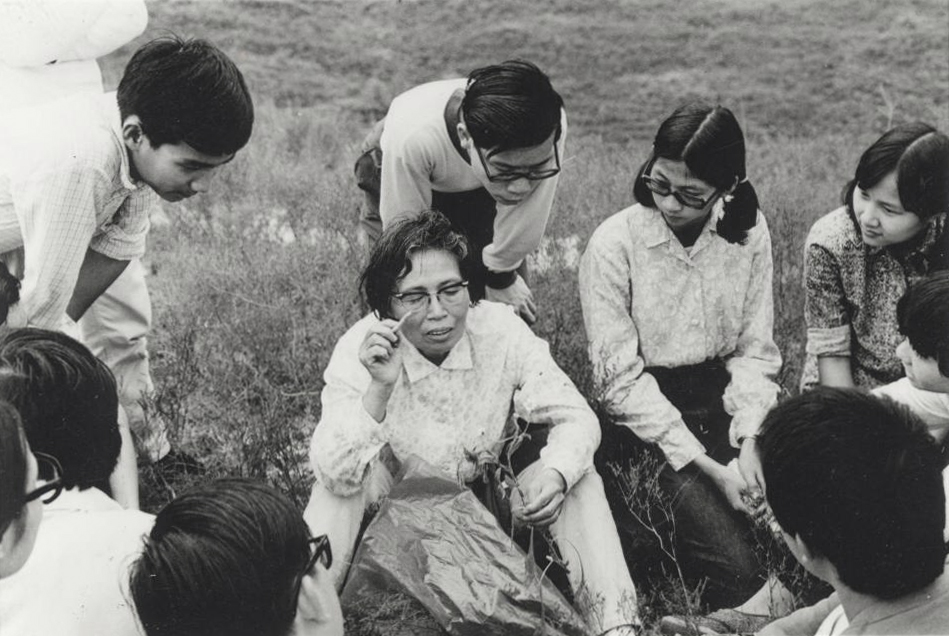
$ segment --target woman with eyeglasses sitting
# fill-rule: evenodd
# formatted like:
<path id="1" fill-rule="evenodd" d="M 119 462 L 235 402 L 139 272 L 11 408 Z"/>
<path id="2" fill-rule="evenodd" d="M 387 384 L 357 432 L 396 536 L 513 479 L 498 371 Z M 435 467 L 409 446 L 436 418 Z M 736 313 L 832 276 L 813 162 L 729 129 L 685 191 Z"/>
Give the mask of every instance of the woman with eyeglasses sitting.
<path id="1" fill-rule="evenodd" d="M 651 154 L 637 174 L 634 187 L 635 204 L 605 220 L 594 233 L 581 260 L 579 284 L 590 355 L 603 406 L 616 426 L 607 426 L 603 447 L 612 460 L 628 461 L 631 454 L 650 447 L 661 452 L 660 490 L 673 515 L 675 556 L 690 583 L 705 581 L 702 597 L 713 608 L 741 603 L 759 587 L 764 573 L 754 552 L 746 494 L 758 486 L 760 470 L 752 441 L 765 414 L 775 404 L 779 388 L 774 379 L 782 360 L 773 339 L 772 261 L 770 232 L 746 173 L 744 136 L 732 112 L 724 107 L 693 103 L 678 108 L 659 126 Z M 637 525 L 628 514 L 616 521 L 621 530 Z M 726 466 L 738 456 L 741 474 Z"/>
<path id="2" fill-rule="evenodd" d="M 26 562 L 34 546 L 43 511 L 42 504 L 53 500 L 63 488 L 57 477 L 37 488 L 38 463 L 28 444 L 21 427 L 20 419 L 14 408 L 6 402 L 0 401 L 0 537 L 0 578 L 8 577 L 21 569 Z"/>
<path id="3" fill-rule="evenodd" d="M 311 440 L 310 459 L 317 478 L 305 516 L 315 534 L 327 533 L 338 552 L 333 571 L 339 583 L 345 574 L 366 507 L 387 494 L 393 478 L 388 468 L 413 454 L 460 482 L 467 485 L 482 477 L 486 458 L 497 458 L 512 430 L 513 414 L 546 430 L 546 441 L 535 460 L 516 476 L 523 499 L 512 502 L 512 517 L 521 524 L 550 529 L 553 539 L 563 547 L 571 584 L 593 633 L 630 634 L 638 621 L 635 595 L 599 478 L 591 463 L 600 438 L 596 417 L 572 383 L 552 359 L 547 345 L 507 306 L 471 297 L 466 283 L 473 262 L 467 242 L 439 212 L 429 211 L 384 230 L 361 276 L 361 288 L 373 312 L 356 323 L 338 342 L 325 373 L 321 419 Z"/>
<path id="4" fill-rule="evenodd" d="M 225 479 L 201 485 L 173 500 L 158 513 L 141 555 L 131 568 L 130 592 L 146 636 L 343 636 L 343 621 L 339 601 L 328 570 L 333 561 L 329 540 L 324 536 L 312 540 L 305 521 L 287 497 L 272 487 L 246 479 Z"/>

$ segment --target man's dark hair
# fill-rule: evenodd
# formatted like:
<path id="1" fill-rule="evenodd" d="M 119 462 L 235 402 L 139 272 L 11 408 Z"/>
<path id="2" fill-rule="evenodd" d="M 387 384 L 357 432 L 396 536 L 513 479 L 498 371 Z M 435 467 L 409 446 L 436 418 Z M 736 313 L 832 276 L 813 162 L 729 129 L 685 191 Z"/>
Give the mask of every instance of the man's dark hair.
<path id="1" fill-rule="evenodd" d="M 300 513 L 285 496 L 269 486 L 246 479 L 226 479 L 201 485 L 173 500 L 158 513 L 140 558 L 132 565 L 130 589 L 137 613 L 147 636 L 287 636 L 297 608 L 296 584 L 310 557 L 309 531 Z"/>
<path id="2" fill-rule="evenodd" d="M 411 258 L 414 254 L 428 250 L 442 250 L 450 253 L 457 259 L 462 278 L 468 280 L 474 268 L 474 259 L 478 255 L 472 255 L 467 239 L 453 228 L 449 220 L 437 210 L 428 210 L 416 217 L 403 220 L 385 230 L 371 251 L 368 262 L 360 277 L 360 288 L 370 308 L 383 318 L 391 318 L 391 294 L 395 292 L 397 283 L 412 270 Z M 479 300 L 472 297 L 473 302 Z"/>
<path id="3" fill-rule="evenodd" d="M 879 398 L 858 390 L 822 387 L 790 399 L 774 408 L 765 419 L 757 442 L 761 453 L 767 500 L 778 523 L 787 534 L 800 537 L 811 551 L 833 563 L 842 582 L 857 592 L 882 599 L 894 599 L 924 588 L 943 572 L 946 550 L 943 538 L 945 503 L 939 449 L 922 422 L 905 408 L 885 398 Z"/>
<path id="4" fill-rule="evenodd" d="M 254 113 L 251 97 L 241 72 L 225 54 L 209 42 L 199 39 L 182 39 L 176 36 L 168 36 L 146 43 L 136 51 L 127 65 L 119 85 L 117 97 L 122 119 L 134 114 L 140 118 L 143 130 L 153 146 L 184 142 L 199 152 L 214 156 L 223 156 L 235 153 L 247 144 L 253 127 Z"/>
<path id="5" fill-rule="evenodd" d="M 508 150 L 538 146 L 555 133 L 554 140 L 560 140 L 563 99 L 553 88 L 548 77 L 531 62 L 514 60 L 473 70 L 469 75 L 467 87 L 461 108 L 465 124 L 475 144 L 488 152 L 488 156 Z"/>
<path id="6" fill-rule="evenodd" d="M 117 462 L 121 445 L 118 423 L 118 401 L 115 381 L 110 370 L 83 345 L 63 333 L 33 328 L 11 330 L 0 338 L 0 398 L 11 403 L 19 412 L 27 439 L 33 450 L 50 454 L 60 461 L 63 471 L 62 480 L 66 488 L 77 486 L 82 489 L 94 486 L 105 488 Z"/>
<path id="7" fill-rule="evenodd" d="M 910 345 L 920 355 L 926 358 L 935 359 L 942 375 L 949 377 L 949 271 L 938 271 L 912 285 L 898 302 L 897 309 L 897 316 L 900 332 L 909 339 Z"/>

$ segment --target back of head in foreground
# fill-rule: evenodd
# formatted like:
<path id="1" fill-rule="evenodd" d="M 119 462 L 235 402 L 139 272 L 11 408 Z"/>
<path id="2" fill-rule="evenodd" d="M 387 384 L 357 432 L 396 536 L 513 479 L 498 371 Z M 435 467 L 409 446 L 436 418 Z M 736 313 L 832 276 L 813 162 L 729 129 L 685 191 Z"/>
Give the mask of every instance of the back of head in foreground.
<path id="1" fill-rule="evenodd" d="M 226 479 L 202 485 L 176 498 L 158 513 L 140 558 L 132 565 L 130 588 L 137 613 L 147 636 L 286 636 L 290 631 L 297 609 L 297 592 L 300 579 L 310 557 L 309 531 L 299 512 L 285 496 L 269 486 L 245 479 Z"/>
<path id="2" fill-rule="evenodd" d="M 22 328 L 9 331 L 0 338 L 0 398 L 11 403 L 19 412 L 27 439 L 33 451 L 46 453 L 58 459 L 63 469 L 62 481 L 65 488 L 107 487 L 108 479 L 117 463 L 121 442 L 118 425 L 118 401 L 115 381 L 110 370 L 82 344 L 63 333 L 33 328 Z"/>
<path id="3" fill-rule="evenodd" d="M 914 355 L 910 356 L 913 368 L 908 368 L 907 372 L 914 384 L 925 390 L 949 393 L 949 270 L 935 272 L 913 284 L 898 302 L 897 317 L 900 333 L 906 337 Z"/>
<path id="4" fill-rule="evenodd" d="M 125 69 L 117 91 L 117 96 L 122 122 L 133 116 L 138 118 L 142 132 L 147 136 L 153 147 L 169 144 L 185 143 L 198 152 L 213 156 L 232 155 L 245 146 L 251 135 L 254 119 L 254 112 L 251 96 L 241 73 L 232 60 L 213 44 L 201 39 L 182 39 L 175 35 L 153 40 L 141 46 L 133 55 Z"/>
<path id="5" fill-rule="evenodd" d="M 774 408 L 765 419 L 758 440 L 763 469 L 767 501 L 788 540 L 800 539 L 814 559 L 824 559 L 833 566 L 838 582 L 857 593 L 880 599 L 896 599 L 926 587 L 943 572 L 946 550 L 943 541 L 945 505 L 939 449 L 921 421 L 896 403 L 855 390 L 822 387 L 791 399 Z M 802 561 L 803 565 L 822 578 L 828 578 L 826 570 Z"/>

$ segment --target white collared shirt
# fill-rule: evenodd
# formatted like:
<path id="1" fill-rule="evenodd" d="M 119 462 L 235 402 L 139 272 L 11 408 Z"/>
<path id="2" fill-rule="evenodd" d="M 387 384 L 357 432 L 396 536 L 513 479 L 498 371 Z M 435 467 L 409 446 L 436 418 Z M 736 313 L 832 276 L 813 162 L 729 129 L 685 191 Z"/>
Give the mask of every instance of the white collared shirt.
<path id="1" fill-rule="evenodd" d="M 87 248 L 116 260 L 130 260 L 144 255 L 146 234 L 149 226 L 148 211 L 157 201 L 157 196 L 148 185 L 132 181 L 127 150 L 121 136 L 121 126 L 115 93 L 103 95 L 83 94 L 39 106 L 7 113 L 0 121 L 0 254 L 23 247 L 24 257 L 21 301 L 11 309 L 8 321 L 11 327 L 32 326 L 54 329 L 61 327 Z"/>
<path id="2" fill-rule="evenodd" d="M 673 367 L 698 364 L 713 359 L 723 359 L 732 379 L 722 395 L 725 409 L 732 417 L 730 440 L 735 447 L 739 438 L 756 433 L 767 411 L 775 404 L 779 388 L 773 379 L 781 365 L 781 357 L 773 338 L 772 256 L 770 236 L 764 217 L 760 215 L 744 246 L 726 242 L 715 230 L 717 207 L 691 249 L 683 247 L 663 220 L 660 211 L 637 204 L 606 219 L 594 233 L 580 262 L 579 287 L 594 376 L 604 392 L 604 404 L 617 424 L 631 428 L 641 439 L 658 445 L 673 468 L 679 470 L 706 450 L 687 428 L 678 410 L 665 398 L 646 366 Z"/>
<path id="3" fill-rule="evenodd" d="M 41 634 L 59 636 L 135 636 L 141 633 L 128 590 L 129 568 L 141 552 L 144 538 L 151 529 L 155 517 L 139 511 L 126 510 L 94 487 L 83 491 L 75 489 L 66 490 L 53 502 L 45 506 L 34 549 L 23 568 L 15 574 L 0 581 L 0 632 L 5 636 L 33 636 Z"/>
<path id="4" fill-rule="evenodd" d="M 360 320 L 341 337 L 327 366 L 322 397 L 322 417 L 313 435 L 310 452 L 311 463 L 319 481 L 336 494 L 345 496 L 359 491 L 369 466 L 387 442 L 399 459 L 415 454 L 463 483 L 476 477 L 478 454 L 499 452 L 512 412 L 532 423 L 553 425 L 540 461 L 563 474 L 569 489 L 589 469 L 601 436 L 597 419 L 580 393 L 551 357 L 547 343 L 533 334 L 509 306 L 483 301 L 468 311 L 464 334 L 440 366 L 429 362 L 404 338 L 403 371 L 388 402 L 384 421 L 378 422 L 363 408 L 362 399 L 372 379 L 358 358 L 358 349 L 371 325 L 379 321 L 372 314 Z"/>

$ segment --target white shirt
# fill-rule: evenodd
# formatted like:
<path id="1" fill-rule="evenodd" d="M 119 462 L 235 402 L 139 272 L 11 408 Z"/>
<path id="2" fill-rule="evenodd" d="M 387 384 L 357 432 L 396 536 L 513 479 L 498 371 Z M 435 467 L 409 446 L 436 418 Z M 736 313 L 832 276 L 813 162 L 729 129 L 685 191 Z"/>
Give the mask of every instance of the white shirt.
<path id="1" fill-rule="evenodd" d="M 673 468 L 679 470 L 706 450 L 687 428 L 679 412 L 662 393 L 654 378 L 643 370 L 648 366 L 673 367 L 696 364 L 713 359 L 724 359 L 731 378 L 723 396 L 725 410 L 733 417 L 730 429 L 730 442 L 737 447 L 739 438 L 755 434 L 767 411 L 775 404 L 779 388 L 773 379 L 781 365 L 781 357 L 773 338 L 772 256 L 770 235 L 764 217 L 760 215 L 744 246 L 727 242 L 714 230 L 721 207 L 716 207 L 694 245 L 687 249 L 677 240 L 656 209 L 636 204 L 606 219 L 594 233 L 580 262 L 579 287 L 594 376 L 604 392 L 604 404 L 617 424 L 628 426 L 639 438 L 658 445 Z"/>
<path id="2" fill-rule="evenodd" d="M 449 136 L 444 114 L 448 100 L 456 90 L 465 88 L 467 81 L 463 78 L 426 83 L 411 89 L 395 98 L 390 105 L 380 143 L 383 152 L 380 201 L 380 215 L 386 228 L 399 218 L 410 217 L 432 206 L 432 190 L 440 192 L 464 192 L 483 187 L 470 164 L 458 153 Z M 526 256 L 539 246 L 550 216 L 559 176 L 540 181 L 530 195 L 516 205 L 497 204 L 493 242 L 483 249 L 483 262 L 492 271 L 511 271 L 517 268 Z M 563 112 L 558 150 L 562 161 L 565 156 L 566 116 Z"/>
<path id="3" fill-rule="evenodd" d="M 157 195 L 146 184 L 132 181 L 127 150 L 121 136 L 121 124 L 114 92 L 104 95 L 84 94 L 5 114 L 0 120 L 0 254 L 23 247 L 25 258 L 20 302 L 11 309 L 8 322 L 11 327 L 32 326 L 54 329 L 61 327 L 87 248 L 117 260 L 129 260 L 143 256 L 149 223 L 148 211 L 157 201 Z"/>
<path id="4" fill-rule="evenodd" d="M 147 10 L 143 0 L 0 0 L 0 112 L 56 99 L 80 92 L 103 92 L 102 77 L 95 59 L 111 52 L 141 34 L 147 24 Z"/>
<path id="5" fill-rule="evenodd" d="M 322 416 L 311 441 L 310 460 L 319 481 L 335 494 L 346 496 L 360 491 L 369 466 L 387 442 L 399 459 L 413 453 L 464 483 L 477 475 L 477 458 L 482 452 L 498 453 L 512 412 L 532 423 L 549 424 L 552 428 L 539 460 L 562 474 L 569 489 L 592 467 L 593 454 L 600 442 L 598 421 L 580 393 L 551 357 L 547 343 L 536 336 L 509 306 L 483 301 L 468 311 L 464 334 L 439 367 L 427 360 L 404 338 L 403 372 L 393 389 L 383 422 L 378 422 L 363 408 L 362 399 L 372 378 L 358 359 L 358 350 L 369 327 L 378 321 L 370 314 L 347 331 L 338 342 L 326 370 L 322 401 Z"/>
<path id="6" fill-rule="evenodd" d="M 124 509 L 97 489 L 65 490 L 58 499 L 45 507 L 34 549 L 24 567 L 17 573 L 0 581 L 0 632 L 5 636 L 136 636 L 141 634 L 128 590 L 129 567 L 141 552 L 144 538 L 151 529 L 155 517 L 142 512 Z"/>

